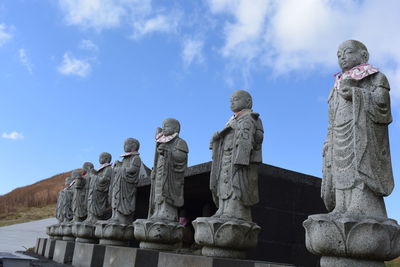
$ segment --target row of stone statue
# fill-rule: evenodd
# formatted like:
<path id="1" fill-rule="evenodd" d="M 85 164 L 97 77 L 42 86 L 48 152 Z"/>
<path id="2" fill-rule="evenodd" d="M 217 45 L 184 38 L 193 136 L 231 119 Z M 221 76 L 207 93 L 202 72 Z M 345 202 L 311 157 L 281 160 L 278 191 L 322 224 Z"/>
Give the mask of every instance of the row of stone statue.
<path id="1" fill-rule="evenodd" d="M 164 120 L 162 129 L 158 128 L 155 138 L 156 146 L 154 164 L 151 174 L 151 188 L 148 215 L 148 219 L 139 219 L 133 222 L 135 209 L 137 184 L 139 180 L 147 176 L 146 168 L 141 161 L 139 153 L 139 141 L 129 137 L 124 144 L 125 153 L 121 155 L 122 160 L 111 164 L 111 155 L 105 152 L 101 154 L 99 159 L 100 167 L 95 171 L 93 164 L 85 162 L 82 170 L 73 171 L 72 176 L 66 179 L 66 188 L 60 192 L 57 205 L 57 217 L 61 223 L 48 227 L 48 234 L 56 238 L 109 245 L 127 245 L 129 241 L 135 238 L 140 241 L 140 248 L 165 249 L 176 249 L 182 239 L 183 227 L 178 221 L 178 209 L 184 205 L 184 175 L 186 170 L 189 150 L 186 141 L 179 137 L 180 123 L 175 119 Z M 218 209 L 215 215 L 209 218 L 203 217 L 194 221 L 196 242 L 204 247 L 203 254 L 237 257 L 244 257 L 244 249 L 255 246 L 260 227 L 252 222 L 251 206 L 258 202 L 258 164 L 262 162 L 261 149 L 263 138 L 263 129 L 259 114 L 252 111 L 252 97 L 248 92 L 241 90 L 235 92 L 231 98 L 231 109 L 234 113 L 223 129 L 213 135 L 210 146 L 213 151 L 213 161 L 210 186 L 215 203 Z M 211 229 L 227 232 L 220 238 L 215 238 L 215 233 L 208 233 L 211 225 Z M 246 238 L 238 242 L 237 236 L 246 232 Z M 218 248 L 220 242 L 228 244 L 226 249 Z M 232 231 L 232 223 L 236 226 Z"/>
<path id="2" fill-rule="evenodd" d="M 400 228 L 396 221 L 387 218 L 383 197 L 389 195 L 394 187 L 388 136 L 388 126 L 392 120 L 390 108 L 389 84 L 384 74 L 368 63 L 369 54 L 367 48 L 361 42 L 350 40 L 341 44 L 337 52 L 338 60 L 342 72 L 338 74 L 328 99 L 329 128 L 323 151 L 323 180 L 321 188 L 321 195 L 330 213 L 310 216 L 303 224 L 306 231 L 306 246 L 309 251 L 322 257 L 320 266 L 383 266 L 383 260 L 389 260 L 400 255 Z M 75 171 L 60 195 L 57 208 L 57 217 L 62 223 L 48 228 L 49 236 L 63 236 L 63 240 L 76 237 L 76 242 L 95 242 L 98 238 L 101 244 L 123 245 L 134 237 L 141 242 L 139 247 L 157 249 L 175 249 L 182 237 L 182 226 L 177 222 L 178 209 L 184 205 L 183 192 L 184 175 L 187 165 L 188 145 L 179 137 L 180 125 L 176 119 L 166 119 L 156 135 L 156 150 L 154 164 L 151 174 L 151 189 L 148 219 L 139 219 L 132 223 L 135 206 L 136 186 L 140 175 L 147 175 L 139 156 L 139 142 L 131 137 L 125 141 L 122 162 L 117 161 L 112 168 L 110 154 L 102 153 L 100 157 L 100 168 L 94 171 L 92 163 L 84 163 L 83 172 Z M 263 127 L 258 114 L 252 111 L 252 98 L 248 92 L 240 90 L 231 95 L 231 109 L 234 113 L 223 129 L 213 135 L 210 146 L 213 160 L 210 178 L 210 189 L 218 210 L 213 216 L 197 218 L 193 223 L 196 243 L 202 246 L 202 255 L 243 258 L 246 249 L 256 246 L 260 227 L 252 221 L 251 206 L 258 202 L 258 164 L 262 162 L 261 149 L 263 138 Z M 111 219 L 102 220 L 110 211 Z"/>

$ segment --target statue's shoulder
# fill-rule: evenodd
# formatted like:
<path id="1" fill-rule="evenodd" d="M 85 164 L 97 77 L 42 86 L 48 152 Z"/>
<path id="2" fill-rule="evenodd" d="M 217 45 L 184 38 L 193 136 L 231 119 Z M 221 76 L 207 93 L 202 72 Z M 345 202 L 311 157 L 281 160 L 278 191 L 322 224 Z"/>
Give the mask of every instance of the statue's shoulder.
<path id="1" fill-rule="evenodd" d="M 188 146 L 185 140 L 179 137 L 177 137 L 177 139 L 175 143 L 175 148 L 186 153 L 190 152 L 189 151 Z"/>
<path id="2" fill-rule="evenodd" d="M 383 87 L 390 90 L 390 86 L 387 78 L 385 74 L 379 71 L 371 75 L 371 78 L 374 84 L 374 85 L 378 86 Z"/>

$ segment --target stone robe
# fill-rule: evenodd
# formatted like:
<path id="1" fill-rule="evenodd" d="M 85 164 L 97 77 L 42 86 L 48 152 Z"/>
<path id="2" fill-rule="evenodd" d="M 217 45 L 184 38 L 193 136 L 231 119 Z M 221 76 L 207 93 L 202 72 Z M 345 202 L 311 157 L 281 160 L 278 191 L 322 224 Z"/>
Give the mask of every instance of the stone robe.
<path id="1" fill-rule="evenodd" d="M 139 153 L 135 152 L 134 153 L 124 156 L 122 162 L 121 166 L 114 169 L 114 174 L 112 182 L 111 192 L 112 196 L 112 208 L 117 210 L 124 215 L 128 216 L 134 213 L 135 209 L 136 197 L 136 189 L 137 187 L 140 169 L 142 163 L 140 158 Z"/>
<path id="2" fill-rule="evenodd" d="M 80 177 L 75 179 L 74 188 L 73 201 L 72 199 L 73 207 L 73 212 L 75 217 L 83 219 L 83 218 L 87 216 L 87 188 L 89 183 L 88 178 L 89 174 L 86 174 L 84 177 Z"/>
<path id="3" fill-rule="evenodd" d="M 175 207 L 182 207 L 184 203 L 184 196 L 183 192 L 184 186 L 184 173 L 187 167 L 187 153 L 189 152 L 187 144 L 184 140 L 176 136 L 175 138 L 165 144 L 166 146 L 166 151 L 164 156 L 157 152 L 154 167 L 151 176 L 151 189 L 150 202 L 149 217 L 154 213 L 154 204 L 158 204 L 165 202 Z M 176 152 L 181 152 L 185 154 L 185 158 L 176 158 Z M 161 143 L 157 143 L 158 146 Z"/>
<path id="4" fill-rule="evenodd" d="M 99 169 L 96 174 L 90 174 L 90 185 L 88 195 L 88 213 L 96 216 L 97 217 L 101 217 L 105 214 L 110 211 L 109 196 L 109 190 L 110 184 L 112 177 L 113 172 L 112 168 L 110 164 L 104 167 Z"/>
<path id="5" fill-rule="evenodd" d="M 321 195 L 328 210 L 333 210 L 335 206 L 335 189 L 349 189 L 366 186 L 378 196 L 386 196 L 390 194 L 394 187 L 389 145 L 388 126 L 392 120 L 390 108 L 389 84 L 384 74 L 376 72 L 354 82 L 355 86 L 351 86 L 352 94 L 352 100 L 348 101 L 338 94 L 338 88 L 333 88 L 328 99 L 328 107 L 329 123 L 327 140 L 325 144 L 326 148 L 323 157 L 323 178 L 321 189 Z"/>
<path id="6" fill-rule="evenodd" d="M 258 113 L 254 113 L 250 110 L 243 110 L 239 115 L 232 118 L 220 133 L 220 138 L 212 142 L 213 158 L 210 179 L 210 187 L 216 207 L 220 207 L 218 199 L 230 199 L 228 198 L 238 199 L 245 206 L 250 206 L 255 204 L 259 201 L 258 186 L 258 164 L 262 162 L 262 154 L 261 147 L 263 139 L 263 128 L 261 120 Z"/>

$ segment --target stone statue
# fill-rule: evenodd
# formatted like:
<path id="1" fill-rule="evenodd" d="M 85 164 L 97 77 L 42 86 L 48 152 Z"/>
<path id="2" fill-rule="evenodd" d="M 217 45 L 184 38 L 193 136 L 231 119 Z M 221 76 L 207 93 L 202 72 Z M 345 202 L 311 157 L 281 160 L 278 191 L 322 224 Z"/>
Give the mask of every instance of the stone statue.
<path id="1" fill-rule="evenodd" d="M 262 154 L 261 147 L 263 139 L 263 128 L 261 120 L 258 113 L 252 112 L 252 99 L 249 93 L 240 89 L 232 94 L 231 101 L 231 109 L 234 114 L 229 120 L 224 128 L 219 132 L 215 132 L 212 138 L 210 147 L 213 151 L 213 159 L 210 180 L 210 187 L 214 201 L 218 209 L 214 217 L 222 217 L 239 219 L 251 221 L 251 206 L 259 202 L 258 189 L 258 166 L 262 161 Z"/>
<path id="2" fill-rule="evenodd" d="M 110 153 L 104 152 L 100 154 L 99 161 L 101 165 L 97 170 L 92 169 L 89 189 L 88 196 L 88 218 L 84 221 L 94 223 L 98 220 L 103 219 L 110 210 L 109 195 L 109 191 L 110 183 L 112 178 L 113 172 L 111 165 L 111 161 L 112 157 Z"/>
<path id="3" fill-rule="evenodd" d="M 390 236 L 391 231 L 398 229 L 398 225 L 394 220 L 388 219 L 383 198 L 391 193 L 394 186 L 389 144 L 388 127 L 392 120 L 389 95 L 390 87 L 386 76 L 375 67 L 368 64 L 369 54 L 365 45 L 358 41 L 348 40 L 340 45 L 337 54 L 338 62 L 342 72 L 336 76 L 336 80 L 328 98 L 328 114 L 329 122 L 327 139 L 323 148 L 323 179 L 321 187 L 321 196 L 329 213 L 328 215 L 312 215 L 304 224 L 306 231 L 307 248 L 315 254 L 323 255 L 320 266 L 384 266 L 382 260 L 394 257 L 392 248 L 394 236 Z M 382 234 L 389 238 L 389 247 L 381 245 Z M 371 259 L 379 262 L 365 262 L 354 258 Z M 400 253 L 400 244 L 397 242 L 397 257 Z M 363 244 L 352 244 L 354 239 Z M 339 243 L 331 244 L 336 238 Z M 372 226 L 378 230 L 371 232 Z M 358 246 L 357 250 L 352 249 L 354 245 Z M 333 234 L 332 227 L 338 231 Z M 340 227 L 347 230 L 343 233 Z"/>
<path id="4" fill-rule="evenodd" d="M 151 175 L 151 187 L 148 220 L 137 220 L 134 222 L 136 239 L 141 240 L 140 248 L 149 248 L 170 250 L 176 248 L 177 244 L 181 241 L 183 233 L 183 228 L 178 222 L 178 208 L 182 207 L 184 203 L 183 187 L 184 185 L 184 176 L 187 166 L 188 154 L 189 150 L 185 141 L 179 137 L 180 127 L 180 123 L 175 119 L 171 118 L 164 120 L 162 129 L 158 128 L 156 135 L 156 148 L 154 166 Z M 148 230 L 155 226 L 163 233 L 159 234 Z"/>
<path id="5" fill-rule="evenodd" d="M 203 246 L 202 255 L 212 256 L 242 258 L 246 255 L 244 250 L 257 245 L 257 237 L 261 228 L 252 222 L 251 207 L 259 201 L 258 189 L 258 166 L 262 161 L 262 154 L 261 147 L 263 139 L 263 127 L 259 114 L 252 111 L 252 97 L 247 91 L 239 90 L 233 93 L 231 97 L 231 109 L 234 114 L 229 120 L 221 131 L 214 133 L 210 146 L 213 152 L 213 159 L 210 177 L 210 187 L 214 201 L 219 210 L 210 218 L 204 217 L 197 218 L 194 222 L 196 243 Z M 245 232 L 250 234 L 240 239 L 236 238 Z M 225 231 L 228 235 L 221 236 L 217 231 Z M 215 229 L 212 233 L 206 229 Z"/>
<path id="6" fill-rule="evenodd" d="M 109 189 L 111 180 L 113 175 L 113 171 L 111 165 L 111 154 L 104 152 L 100 154 L 99 161 L 101 165 L 97 170 L 93 169 L 90 169 L 90 173 L 86 173 L 89 179 L 89 187 L 87 201 L 87 218 L 82 222 L 75 222 L 72 230 L 77 242 L 86 243 L 96 243 L 97 239 L 95 235 L 96 221 L 104 219 L 108 219 L 110 216 Z"/>
<path id="7" fill-rule="evenodd" d="M 48 226 L 46 231 L 48 235 L 52 238 L 57 239 L 64 239 L 64 231 L 67 225 L 73 218 L 72 202 L 73 194 L 73 176 L 68 176 L 65 180 L 65 187 L 59 192 L 57 200 L 56 209 L 56 217 L 59 222 L 60 223 Z M 69 233 L 67 228 L 65 235 L 65 239 L 68 240 Z"/>
<path id="8" fill-rule="evenodd" d="M 80 222 L 86 219 L 87 215 L 87 198 L 90 180 L 90 173 L 94 167 L 91 162 L 85 162 L 83 165 L 83 171 L 79 172 L 73 173 L 74 183 L 74 189 L 73 202 L 72 200 L 73 206 L 74 222 Z"/>
<path id="9" fill-rule="evenodd" d="M 125 153 L 121 155 L 123 162 L 117 161 L 114 164 L 114 174 L 109 193 L 111 197 L 112 216 L 109 220 L 97 222 L 95 234 L 100 240 L 100 244 L 109 245 L 128 245 L 128 241 L 134 239 L 134 232 L 132 223 L 134 216 L 136 200 L 136 191 L 142 164 L 139 154 L 139 150 L 140 144 L 138 140 L 133 138 L 129 138 L 125 140 L 124 147 Z"/>

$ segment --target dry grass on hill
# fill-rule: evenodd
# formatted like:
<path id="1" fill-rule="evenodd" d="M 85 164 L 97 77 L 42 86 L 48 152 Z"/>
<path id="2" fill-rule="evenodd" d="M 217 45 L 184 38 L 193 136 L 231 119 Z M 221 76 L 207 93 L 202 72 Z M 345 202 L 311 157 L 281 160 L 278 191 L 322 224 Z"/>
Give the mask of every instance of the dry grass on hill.
<path id="1" fill-rule="evenodd" d="M 58 193 L 64 186 L 64 182 L 67 177 L 71 175 L 71 171 L 56 175 L 52 177 L 27 186 L 18 188 L 4 195 L 0 196 L 0 226 L 8 225 L 16 223 L 20 223 L 54 216 L 55 212 L 54 208 L 57 200 Z"/>

